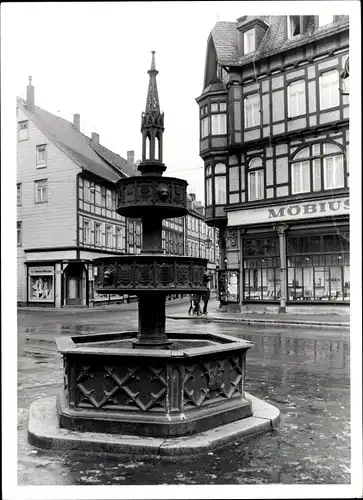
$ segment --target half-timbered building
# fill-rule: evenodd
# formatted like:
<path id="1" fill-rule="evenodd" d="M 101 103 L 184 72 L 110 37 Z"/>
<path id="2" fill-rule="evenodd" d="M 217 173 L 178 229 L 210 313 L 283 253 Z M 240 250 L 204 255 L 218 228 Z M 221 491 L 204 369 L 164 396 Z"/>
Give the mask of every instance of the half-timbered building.
<path id="1" fill-rule="evenodd" d="M 208 37 L 203 92 L 197 99 L 200 112 L 200 154 L 205 164 L 206 223 L 220 229 L 221 266 L 224 273 L 223 301 L 239 303 L 246 310 L 297 310 L 324 309 L 347 312 L 350 298 L 349 219 L 349 17 L 328 14 L 323 16 L 243 16 L 235 22 L 218 22 Z"/>

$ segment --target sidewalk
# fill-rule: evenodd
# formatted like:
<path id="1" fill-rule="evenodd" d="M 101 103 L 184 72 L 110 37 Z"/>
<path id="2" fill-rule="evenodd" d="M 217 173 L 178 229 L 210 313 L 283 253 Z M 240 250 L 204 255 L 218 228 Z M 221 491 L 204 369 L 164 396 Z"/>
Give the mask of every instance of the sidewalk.
<path id="1" fill-rule="evenodd" d="M 62 313 L 66 314 L 73 313 L 89 313 L 106 311 L 125 310 L 137 310 L 138 306 L 137 299 L 128 303 L 115 303 L 117 302 L 103 304 L 101 305 L 96 305 L 92 307 L 84 306 L 65 306 L 60 308 L 50 307 L 42 307 L 22 306 L 17 308 L 17 313 L 24 312 L 40 312 L 45 314 L 50 313 L 52 314 L 57 313 Z M 166 300 L 166 307 L 170 306 L 189 303 L 189 296 L 185 296 L 184 298 L 180 298 L 176 299 Z"/>
<path id="2" fill-rule="evenodd" d="M 339 328 L 350 329 L 350 315 L 309 314 L 285 313 L 284 314 L 270 313 L 239 312 L 233 313 L 220 311 L 218 307 L 219 303 L 215 300 L 209 302 L 209 311 L 207 315 L 195 316 L 189 316 L 186 311 L 184 314 L 177 314 L 167 315 L 167 319 L 182 320 L 188 320 L 202 322 L 235 323 L 241 323 L 253 325 L 260 324 L 267 324 L 279 326 L 284 325 L 301 325 L 320 328 Z"/>

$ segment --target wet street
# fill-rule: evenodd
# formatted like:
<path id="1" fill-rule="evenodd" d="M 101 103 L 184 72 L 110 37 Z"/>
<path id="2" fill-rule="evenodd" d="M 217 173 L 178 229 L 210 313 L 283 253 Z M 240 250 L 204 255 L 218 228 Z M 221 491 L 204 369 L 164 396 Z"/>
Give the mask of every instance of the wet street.
<path id="1" fill-rule="evenodd" d="M 186 320 L 167 320 L 167 331 L 210 331 L 229 334 L 249 340 L 254 343 L 247 356 L 246 391 L 280 408 L 282 421 L 276 431 L 229 444 L 225 447 L 196 458 L 173 461 L 169 459 L 105 456 L 73 452 L 39 450 L 27 444 L 27 425 L 29 406 L 35 399 L 55 395 L 62 383 L 62 371 L 61 358 L 56 351 L 54 339 L 64 335 L 137 329 L 136 303 L 109 310 L 65 312 L 43 311 L 19 311 L 18 316 L 18 485 L 68 485 L 227 484 L 348 484 L 350 480 L 350 434 L 349 331 L 315 329 L 287 326 L 250 326 L 238 324 L 203 323 Z M 186 311 L 188 303 L 168 306 L 167 313 Z"/>

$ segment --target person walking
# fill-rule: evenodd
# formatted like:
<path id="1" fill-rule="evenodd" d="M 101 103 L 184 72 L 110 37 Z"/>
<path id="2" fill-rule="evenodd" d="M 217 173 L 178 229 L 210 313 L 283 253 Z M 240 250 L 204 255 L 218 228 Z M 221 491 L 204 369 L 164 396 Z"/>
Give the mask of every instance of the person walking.
<path id="1" fill-rule="evenodd" d="M 201 297 L 203 301 L 203 309 L 202 314 L 206 315 L 208 313 L 207 309 L 208 307 L 208 303 L 210 299 L 210 291 L 209 284 L 211 279 L 209 275 L 207 274 L 205 274 L 203 278 L 203 284 L 208 287 L 207 290 L 203 291 Z"/>

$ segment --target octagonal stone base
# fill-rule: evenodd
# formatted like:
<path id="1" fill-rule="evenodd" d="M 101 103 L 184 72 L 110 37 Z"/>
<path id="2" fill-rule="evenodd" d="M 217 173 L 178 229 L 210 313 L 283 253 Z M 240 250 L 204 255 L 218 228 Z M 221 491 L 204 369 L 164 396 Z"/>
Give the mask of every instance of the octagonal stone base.
<path id="1" fill-rule="evenodd" d="M 274 430 L 280 419 L 280 413 L 277 408 L 247 393 L 246 398 L 252 403 L 252 416 L 194 435 L 175 438 L 147 437 L 130 435 L 122 435 L 102 433 L 72 431 L 59 426 L 55 397 L 43 398 L 35 401 L 31 404 L 28 425 L 28 439 L 30 444 L 43 449 L 52 449 L 86 451 L 91 451 L 97 453 L 109 453 L 139 456 L 145 456 L 178 457 L 191 455 L 195 456 L 243 438 Z"/>
<path id="2" fill-rule="evenodd" d="M 252 415 L 251 401 L 245 398 L 244 388 L 246 353 L 252 343 L 222 334 L 168 333 L 168 338 L 173 342 L 162 349 L 132 349 L 136 332 L 124 332 L 78 336 L 56 339 L 58 350 L 63 354 L 64 366 L 64 387 L 58 398 L 59 423 L 61 427 L 84 432 L 100 432 L 118 434 L 132 434 L 140 436 L 165 437 L 188 435 L 205 431 Z"/>

